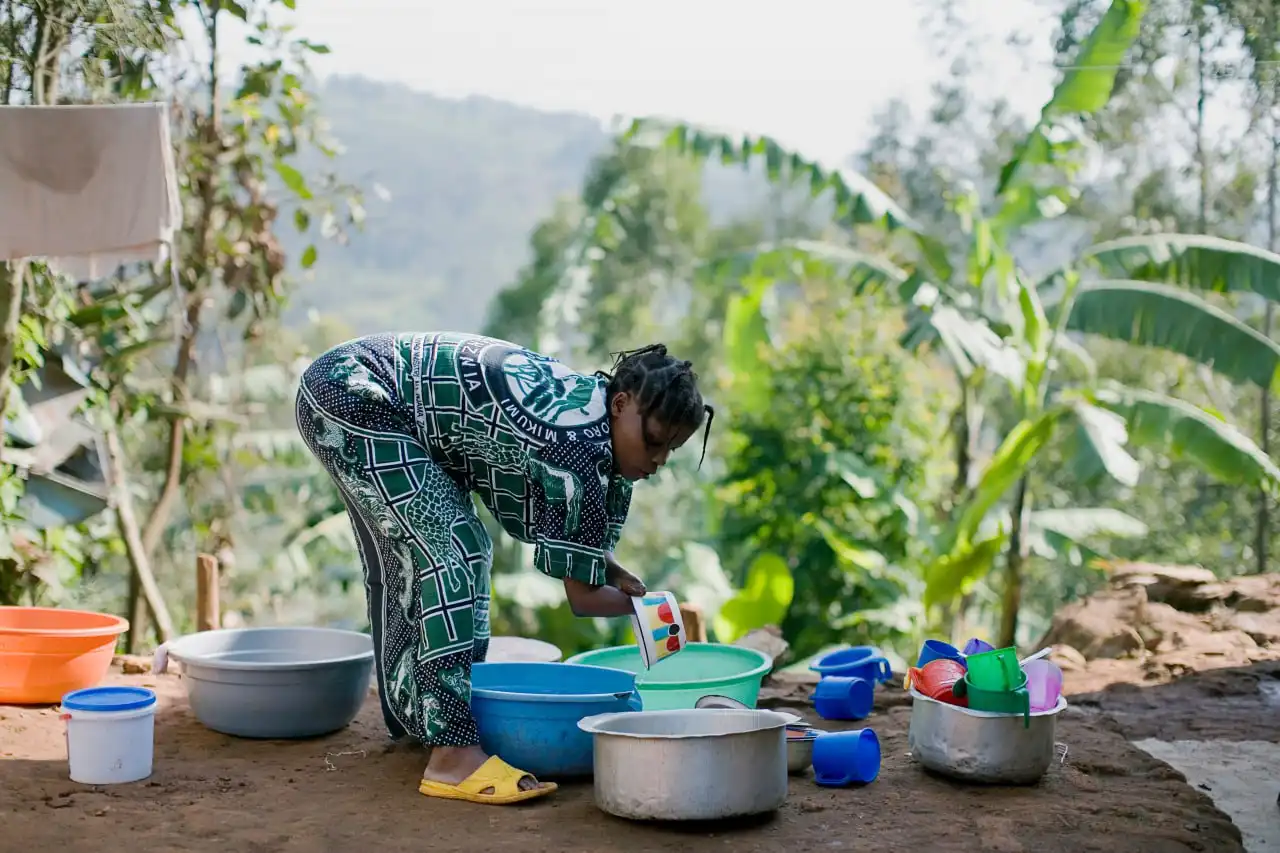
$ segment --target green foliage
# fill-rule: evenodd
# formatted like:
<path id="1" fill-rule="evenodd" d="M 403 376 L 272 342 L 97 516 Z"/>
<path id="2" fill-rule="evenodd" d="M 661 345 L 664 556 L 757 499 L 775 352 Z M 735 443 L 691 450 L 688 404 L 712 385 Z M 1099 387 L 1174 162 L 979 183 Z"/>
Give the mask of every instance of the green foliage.
<path id="1" fill-rule="evenodd" d="M 1280 255 L 1248 244 L 1205 235 L 1183 234 L 1156 234 L 1107 241 L 1091 246 L 1081 255 L 1081 261 L 1096 264 L 1105 277 L 1171 283 L 1190 290 L 1220 293 L 1253 293 L 1271 302 L 1280 302 Z"/>
<path id="2" fill-rule="evenodd" d="M 763 136 L 733 137 L 643 120 L 611 145 L 595 122 L 478 100 L 449 101 L 365 81 L 336 79 L 313 89 L 305 58 L 327 51 L 268 23 L 262 12 L 293 10 L 294 1 L 221 3 L 221 17 L 245 22 L 258 57 L 226 78 L 219 134 L 213 134 L 201 71 L 186 76 L 200 91 L 151 74 L 175 23 L 162 4 L 130 3 L 137 21 L 85 16 L 85 38 L 64 47 L 66 97 L 179 97 L 186 220 L 177 300 L 167 271 L 127 275 L 75 292 L 38 269 L 16 340 L 16 380 L 24 381 L 65 337 L 87 341 L 101 362 L 89 408 L 102 411 L 112 391 L 140 497 L 161 494 L 171 424 L 178 423 L 180 496 L 156 559 L 165 590 L 190 598 L 190 555 L 200 549 L 225 554 L 231 618 L 364 625 L 363 589 L 342 502 L 298 440 L 289 396 L 304 358 L 351 332 L 305 325 L 295 337 L 278 325 L 291 295 L 293 324 L 312 307 L 340 315 L 357 331 L 478 326 L 487 297 L 519 271 L 489 307 L 486 332 L 563 354 L 584 369 L 606 366 L 608 351 L 660 339 L 694 360 L 721 415 L 703 473 L 685 456 L 638 493 L 618 557 L 650 583 L 703 606 L 721 641 L 776 620 L 802 655 L 843 640 L 908 650 L 925 626 L 946 631 L 953 619 L 1030 609 L 1034 621 L 1098 581 L 1089 563 L 1100 555 L 1202 563 L 1224 572 L 1248 566 L 1254 490 L 1280 481 L 1275 462 L 1243 434 L 1258 419 L 1259 401 L 1230 383 L 1273 384 L 1280 352 L 1248 314 L 1253 301 L 1280 297 L 1277 256 L 1240 242 L 1167 232 L 1211 223 L 1216 232 L 1248 237 L 1262 174 L 1248 151 L 1220 158 L 1202 138 L 1193 157 L 1201 204 L 1184 192 L 1180 154 L 1150 117 L 1161 110 L 1194 112 L 1196 82 L 1185 61 L 1211 39 L 1186 39 L 1183 3 L 1068 2 L 1058 52 L 1067 70 L 1029 133 L 998 101 L 984 102 L 962 73 L 938 88 L 927 125 L 915 128 L 901 105 L 888 108 L 856 171 L 826 167 Z M 124 593 L 120 541 L 111 525 L 27 532 L 12 515 L 21 482 L 0 476 L 0 598 L 118 605 Z M 567 652 L 631 640 L 625 622 L 574 618 L 558 584 L 530 571 L 526 547 L 496 535 L 493 630 L 546 637 Z M 29 65 L 38 4 L 21 4 L 0 29 L 0 73 L 9 103 L 49 89 L 52 78 Z M 369 231 L 338 253 L 318 248 L 366 220 L 363 200 L 325 172 L 338 147 L 321 133 L 317 94 L 363 180 L 395 188 L 372 205 Z M 1239 27 L 1259 98 L 1269 89 L 1267 23 L 1249 3 L 1214 4 L 1211 37 Z M 1023 270 L 1058 267 L 1071 234 L 1061 215 L 1104 240 L 1036 286 Z M 189 330 L 173 320 L 194 303 L 202 311 L 191 376 L 176 377 L 175 347 Z M 778 187 L 761 210 L 723 202 L 723 176 L 740 189 L 762 176 Z M 1023 600 L 999 600 L 1001 571 L 1022 578 Z M 1096 178 L 1079 168 L 1091 150 L 1103 151 Z M 525 250 L 521 239 L 560 200 Z M 1154 68 L 1159 56 L 1174 57 L 1172 78 Z M 577 199 L 562 199 L 587 171 Z"/>
<path id="3" fill-rule="evenodd" d="M 1280 467 L 1252 441 L 1234 427 L 1206 411 L 1186 402 L 1151 392 L 1129 389 L 1103 389 L 1094 394 L 1097 403 L 1125 416 L 1134 443 L 1158 446 L 1176 458 L 1188 460 L 1224 483 L 1271 488 L 1280 487 Z"/>
<path id="4" fill-rule="evenodd" d="M 232 589 L 238 586 L 232 569 L 237 539 L 249 546 L 245 563 L 267 554 L 278 566 L 302 553 L 290 531 L 316 512 L 309 502 L 332 506 L 335 495 L 299 446 L 292 416 L 293 377 L 275 359 L 293 362 L 288 336 L 276 337 L 268 364 L 244 363 L 245 373 L 210 378 L 206 385 L 193 367 L 229 357 L 207 346 L 201 327 L 218 326 L 221 343 L 230 343 L 230 365 L 245 353 L 234 339 L 248 340 L 249 358 L 268 328 L 274 328 L 291 287 L 276 222 L 282 214 L 311 239 L 342 239 L 364 217 L 359 194 L 301 156 L 333 153 L 306 85 L 308 56 L 324 48 L 290 36 L 290 28 L 275 17 L 275 2 L 210 3 L 186 0 L 174 5 L 200 13 L 191 17 L 197 31 L 182 35 L 169 4 L 111 3 L 77 5 L 82 22 L 45 22 L 83 28 L 82 38 L 59 42 L 57 36 L 43 45 L 55 63 L 72 67 L 65 96 L 85 101 L 168 98 L 175 102 L 174 136 L 179 140 L 178 177 L 185 224 L 179 236 L 177 269 L 127 269 L 109 279 L 73 288 L 38 265 L 25 294 L 18 357 L 18 381 L 52 346 L 68 346 L 94 363 L 89 416 L 122 434 L 130 483 L 143 488 L 139 496 L 117 488 L 114 501 L 154 503 L 141 535 L 164 588 L 187 598 L 191 573 L 185 570 L 197 549 L 225 555 Z M 6 518 L 6 559 L 25 573 L 25 595 L 71 601 L 85 595 L 97 606 L 123 613 L 123 550 L 111 517 L 88 526 L 33 532 Z M 154 71 L 166 58 L 169 40 L 200 35 L 215 50 L 219 30 L 231 16 L 248 23 L 250 61 L 216 84 L 204 68 Z M 268 595 L 269 602 L 237 602 L 246 614 L 262 614 L 307 586 L 310 578 L 296 576 Z M 26 98 L 49 94 L 38 68 L 19 69 L 7 78 L 26 87 Z M 315 242 L 298 250 L 304 267 L 317 262 Z M 245 519 L 244 509 L 269 512 L 265 524 Z M 118 13 L 128 5 L 137 18 L 119 27 Z M 28 24 L 38 23 L 47 10 L 26 10 Z M 343 543 L 342 561 L 349 567 L 350 547 Z M 268 190 L 277 181 L 284 193 Z"/>
<path id="5" fill-rule="evenodd" d="M 1184 290 L 1173 286 L 1142 282 L 1106 280 L 1086 283 L 1077 290 L 1066 325 L 1067 329 L 1124 341 L 1137 345 L 1155 347 L 1184 355 L 1210 367 L 1235 382 L 1251 382 L 1260 387 L 1280 387 L 1280 345 L 1225 311 Z"/>
<path id="6" fill-rule="evenodd" d="M 784 559 L 794 578 L 794 593 L 782 627 L 802 656 L 839 640 L 899 643 L 916 628 L 886 610 L 900 597 L 917 595 L 910 573 L 897 568 L 916 554 L 922 525 L 918 507 L 935 499 L 947 464 L 941 456 L 939 408 L 923 393 L 932 376 L 927 366 L 903 360 L 897 351 L 892 324 L 885 322 L 883 297 L 869 295 L 850 300 L 838 285 L 818 279 L 806 287 L 806 301 L 780 322 L 776 346 L 762 350 L 762 380 L 767 398 L 789 404 L 736 412 L 724 451 L 725 471 L 718 494 L 721 517 L 718 545 L 728 564 L 748 567 L 763 553 Z M 852 618 L 859 612 L 876 613 L 887 623 Z M 748 574 L 738 576 L 749 587 Z"/>
<path id="7" fill-rule="evenodd" d="M 666 147 L 701 160 L 716 158 L 723 164 L 740 164 L 745 167 L 761 159 L 771 181 L 806 185 L 814 198 L 829 194 L 834 205 L 834 220 L 846 226 L 873 225 L 891 232 L 902 231 L 914 237 L 922 254 L 938 274 L 946 278 L 950 270 L 944 247 L 903 209 L 865 176 L 847 169 L 830 169 L 795 152 L 785 149 L 772 138 L 747 136 L 734 138 L 682 124 L 673 125 L 650 119 L 635 120 L 623 136 L 624 140 L 638 144 Z"/>
<path id="8" fill-rule="evenodd" d="M 1069 187 L 1045 184 L 1040 175 L 1046 170 L 1071 179 L 1082 164 L 1083 145 L 1077 134 L 1072 133 L 1074 122 L 1104 108 L 1110 99 L 1117 76 L 1139 30 L 1146 4 L 1140 0 L 1113 0 L 1105 14 L 1079 47 L 1049 100 L 1042 108 L 1039 121 L 1001 170 L 995 192 L 1002 200 L 998 220 L 1003 227 L 1016 227 L 1037 218 L 1049 218 L 1064 211 L 1073 195 Z"/>
<path id="9" fill-rule="evenodd" d="M 757 556 L 748 569 L 743 589 L 723 604 L 715 620 L 715 631 L 718 642 L 733 642 L 753 629 L 782 622 L 794 597 L 795 584 L 791 571 L 786 562 L 776 554 L 762 553 Z"/>

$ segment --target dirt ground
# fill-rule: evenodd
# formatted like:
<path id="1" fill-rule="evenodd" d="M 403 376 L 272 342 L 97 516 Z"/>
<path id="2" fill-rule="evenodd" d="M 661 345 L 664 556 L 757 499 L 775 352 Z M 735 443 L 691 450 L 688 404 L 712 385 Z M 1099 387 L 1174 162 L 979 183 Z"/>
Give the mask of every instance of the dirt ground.
<path id="1" fill-rule="evenodd" d="M 595 808 L 589 783 L 566 784 L 553 798 L 506 808 L 430 800 L 415 789 L 426 755 L 420 747 L 388 743 L 374 695 L 350 729 L 322 739 L 302 742 L 243 741 L 204 730 L 191 715 L 180 676 L 112 673 L 111 681 L 151 686 L 159 695 L 154 776 L 143 783 L 95 789 L 68 781 L 63 727 L 53 709 L 0 709 L 0 853 L 17 853 L 55 845 L 60 853 L 121 848 L 138 851 L 273 851 L 378 853 L 467 850 L 488 853 L 706 851 L 832 850 L 1027 853 L 1243 851 L 1242 829 L 1253 851 L 1280 850 L 1279 778 L 1274 770 L 1280 735 L 1280 574 L 1219 581 L 1202 568 L 1117 566 L 1110 587 L 1061 611 L 1043 642 L 1064 669 L 1071 706 L 1060 718 L 1056 739 L 1069 749 L 1037 787 L 1011 788 L 968 786 L 927 775 L 906 754 L 910 699 L 893 683 L 879 691 L 870 725 L 882 739 L 881 777 L 863 789 L 820 789 L 807 777 L 792 777 L 788 804 L 770 819 L 729 826 L 644 826 L 608 817 Z M 806 712 L 810 683 L 783 673 L 765 685 L 760 705 Z"/>
<path id="2" fill-rule="evenodd" d="M 608 817 L 595 808 L 589 783 L 565 785 L 554 797 L 522 806 L 501 808 L 429 800 L 415 791 L 425 756 L 421 748 L 387 743 L 374 696 L 350 729 L 326 738 L 302 742 L 252 742 L 220 735 L 201 728 L 189 711 L 179 675 L 113 675 L 112 681 L 152 686 L 159 694 L 154 775 L 148 782 L 98 789 L 68 781 L 62 725 L 53 709 L 0 709 L 0 851 L 22 851 L 54 846 L 62 853 L 120 848 L 142 851 L 378 851 L 603 851 L 727 850 L 742 853 L 785 849 L 1071 853 L 1082 851 L 1242 851 L 1237 827 L 1179 773 L 1128 744 L 1117 723 L 1087 700 L 1062 716 L 1057 739 L 1070 747 L 1065 764 L 1055 765 L 1039 786 L 1021 789 L 966 786 L 927 775 L 907 756 L 908 707 L 900 690 L 890 686 L 877 697 L 878 710 L 867 722 L 881 738 L 884 765 L 878 781 L 859 789 L 827 790 L 805 778 L 793 778 L 788 804 L 772 819 L 733 826 L 643 826 Z M 781 684 L 766 693 L 766 705 L 793 706 L 808 690 Z"/>

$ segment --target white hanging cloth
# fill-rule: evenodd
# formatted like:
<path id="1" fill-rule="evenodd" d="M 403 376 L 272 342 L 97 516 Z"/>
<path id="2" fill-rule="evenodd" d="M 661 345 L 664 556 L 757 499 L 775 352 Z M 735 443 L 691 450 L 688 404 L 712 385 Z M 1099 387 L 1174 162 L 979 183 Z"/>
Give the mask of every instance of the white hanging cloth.
<path id="1" fill-rule="evenodd" d="M 42 257 L 56 269 L 82 282 L 108 276 L 121 264 L 162 261 L 181 224 L 182 214 L 167 108 L 164 103 L 79 106 L 0 106 L 0 261 Z"/>

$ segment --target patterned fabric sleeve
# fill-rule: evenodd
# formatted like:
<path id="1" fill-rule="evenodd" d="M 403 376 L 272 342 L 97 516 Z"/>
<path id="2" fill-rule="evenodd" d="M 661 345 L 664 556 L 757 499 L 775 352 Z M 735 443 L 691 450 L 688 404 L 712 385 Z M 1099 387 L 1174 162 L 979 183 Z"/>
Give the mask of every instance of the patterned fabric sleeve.
<path id="1" fill-rule="evenodd" d="M 609 444 L 592 442 L 564 442 L 545 446 L 529 461 L 531 490 L 534 504 L 534 528 L 536 533 L 534 565 L 540 571 L 556 579 L 572 578 L 591 585 L 603 585 L 606 580 L 605 551 L 609 541 L 611 516 L 607 503 L 613 462 Z"/>
<path id="2" fill-rule="evenodd" d="M 614 552 L 619 542 L 623 528 L 629 512 L 632 495 L 632 486 L 631 482 L 619 476 L 615 476 L 610 480 L 607 496 L 607 531 L 604 550 L 608 552 Z"/>

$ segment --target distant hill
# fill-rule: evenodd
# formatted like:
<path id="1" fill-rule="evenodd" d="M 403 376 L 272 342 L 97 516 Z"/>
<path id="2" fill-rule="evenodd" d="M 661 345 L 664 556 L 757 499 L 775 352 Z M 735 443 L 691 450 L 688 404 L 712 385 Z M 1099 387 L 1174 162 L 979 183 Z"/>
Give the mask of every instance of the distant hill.
<path id="1" fill-rule="evenodd" d="M 483 97 L 445 99 L 402 86 L 349 77 L 331 77 L 320 90 L 322 110 L 346 150 L 336 165 L 343 178 L 366 188 L 368 217 L 365 229 L 345 247 L 323 245 L 312 280 L 305 281 L 294 296 L 289 317 L 299 319 L 311 308 L 341 318 L 358 333 L 413 329 L 479 330 L 490 298 L 510 282 L 527 257 L 529 234 L 562 194 L 576 194 L 592 157 L 606 150 L 608 136 L 598 120 L 582 115 L 544 112 Z M 716 219 L 764 201 L 764 183 L 738 170 L 710 171 L 706 183 Z M 390 191 L 390 201 L 381 201 L 368 190 L 378 183 Z M 291 257 L 298 257 L 300 245 L 286 234 Z"/>
<path id="2" fill-rule="evenodd" d="M 388 202 L 367 193 L 368 221 L 347 247 L 324 246 L 313 280 L 300 286 L 291 306 L 294 317 L 312 308 L 341 317 L 358 332 L 398 329 L 478 329 L 490 296 L 508 283 L 525 258 L 529 233 L 561 194 L 576 192 L 591 157 L 604 149 L 608 138 L 599 123 L 585 116 L 545 113 L 485 98 L 447 100 L 396 85 L 342 77 L 329 79 L 320 94 L 323 112 L 346 150 L 336 166 L 344 178 L 368 189 L 379 183 L 392 194 Z"/>

